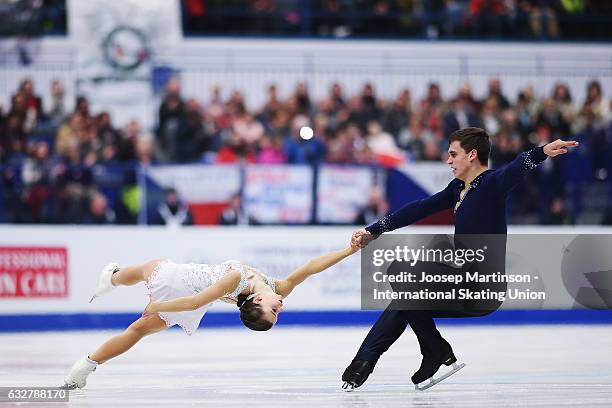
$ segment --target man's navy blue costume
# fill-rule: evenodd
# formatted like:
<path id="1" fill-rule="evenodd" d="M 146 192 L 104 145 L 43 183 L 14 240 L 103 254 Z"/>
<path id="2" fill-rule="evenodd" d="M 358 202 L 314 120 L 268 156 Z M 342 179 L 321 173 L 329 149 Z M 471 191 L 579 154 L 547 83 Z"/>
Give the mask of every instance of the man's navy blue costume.
<path id="1" fill-rule="evenodd" d="M 454 213 L 455 235 L 466 234 L 502 234 L 507 235 L 506 202 L 509 193 L 522 179 L 525 174 L 547 158 L 542 146 L 523 153 L 505 167 L 495 170 L 486 170 L 474 179 L 464 197 Z M 452 354 L 451 345 L 439 334 L 432 317 L 467 317 L 460 313 L 454 316 L 448 312 L 440 313 L 435 311 L 415 310 L 392 310 L 388 308 L 381 315 L 366 337 L 353 361 L 364 361 L 371 362 L 371 370 L 380 357 L 399 337 L 409 324 L 417 336 L 422 355 L 432 357 L 442 361 Z M 465 186 L 463 180 L 453 179 L 445 189 L 428 198 L 411 202 L 397 211 L 366 227 L 366 230 L 375 236 L 409 225 L 428 216 L 443 210 L 454 208 L 460 200 L 460 194 Z"/>

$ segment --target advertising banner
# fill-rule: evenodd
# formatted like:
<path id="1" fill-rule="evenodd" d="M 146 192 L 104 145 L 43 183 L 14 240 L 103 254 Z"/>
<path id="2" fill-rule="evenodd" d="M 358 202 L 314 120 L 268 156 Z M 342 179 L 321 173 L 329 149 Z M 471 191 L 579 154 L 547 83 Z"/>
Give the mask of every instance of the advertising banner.
<path id="1" fill-rule="evenodd" d="M 245 188 L 243 196 L 246 211 L 249 217 L 257 223 L 310 223 L 312 216 L 312 200 L 313 172 L 310 166 L 260 165 L 246 166 Z"/>
<path id="2" fill-rule="evenodd" d="M 354 222 L 361 209 L 367 204 L 369 192 L 373 186 L 374 178 L 373 171 L 367 167 L 339 166 L 321 166 L 318 174 L 317 197 L 317 221 L 323 223 L 350 223 Z"/>
<path id="3" fill-rule="evenodd" d="M 67 249 L 63 247 L 41 247 L 29 246 L 13 247 L 1 246 L 0 251 L 0 298 L 68 298 L 69 282 L 69 272 L 67 258 Z"/>

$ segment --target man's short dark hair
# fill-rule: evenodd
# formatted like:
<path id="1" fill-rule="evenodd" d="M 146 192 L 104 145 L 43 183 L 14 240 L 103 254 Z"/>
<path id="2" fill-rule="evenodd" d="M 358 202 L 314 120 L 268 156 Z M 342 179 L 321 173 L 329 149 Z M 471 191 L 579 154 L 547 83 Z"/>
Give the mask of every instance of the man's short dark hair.
<path id="1" fill-rule="evenodd" d="M 455 141 L 459 141 L 462 148 L 468 153 L 472 150 L 476 149 L 478 159 L 481 164 L 486 165 L 488 164 L 488 159 L 491 148 L 491 144 L 488 133 L 484 129 L 473 127 L 467 127 L 453 132 L 449 137 L 449 144 Z"/>

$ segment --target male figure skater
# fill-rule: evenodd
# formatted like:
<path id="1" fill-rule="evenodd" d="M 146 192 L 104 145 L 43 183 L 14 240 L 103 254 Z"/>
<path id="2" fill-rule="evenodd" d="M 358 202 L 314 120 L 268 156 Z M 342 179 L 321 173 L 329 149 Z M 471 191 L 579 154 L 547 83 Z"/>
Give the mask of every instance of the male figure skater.
<path id="1" fill-rule="evenodd" d="M 368 226 L 353 233 L 351 242 L 363 247 L 381 234 L 406 226 L 435 213 L 450 208 L 454 209 L 455 234 L 507 234 L 506 203 L 509 192 L 522 180 L 523 176 L 549 156 L 553 157 L 566 153 L 568 147 L 578 146 L 577 141 L 564 141 L 559 139 L 548 144 L 522 153 L 506 166 L 496 170 L 487 169 L 491 145 L 488 135 L 484 129 L 469 127 L 457 131 L 450 135 L 447 162 L 455 177 L 445 189 L 428 198 L 411 202 L 395 212 Z M 432 380 L 427 387 L 435 384 L 461 368 L 455 365 L 456 358 L 450 345 L 437 330 L 433 317 L 458 317 L 466 314 L 451 315 L 428 310 L 392 310 L 388 307 L 381 315 L 366 337 L 352 362 L 342 375 L 343 389 L 349 391 L 362 385 L 373 370 L 379 358 L 399 337 L 409 324 L 417 336 L 423 358 L 420 368 L 411 378 L 416 386 L 428 379 Z M 432 378 L 442 364 L 456 368 L 452 372 L 436 380 Z"/>

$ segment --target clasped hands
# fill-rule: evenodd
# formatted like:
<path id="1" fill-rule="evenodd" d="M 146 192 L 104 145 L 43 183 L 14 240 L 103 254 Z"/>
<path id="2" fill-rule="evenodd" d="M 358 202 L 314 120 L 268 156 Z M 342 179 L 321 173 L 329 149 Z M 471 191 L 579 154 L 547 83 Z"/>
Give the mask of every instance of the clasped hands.
<path id="1" fill-rule="evenodd" d="M 351 237 L 351 243 L 350 243 L 352 247 L 356 247 L 363 248 L 368 245 L 371 241 L 377 237 L 369 232 L 364 228 L 354 231 Z"/>

